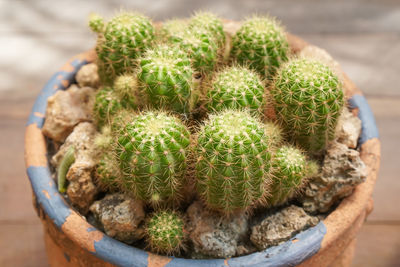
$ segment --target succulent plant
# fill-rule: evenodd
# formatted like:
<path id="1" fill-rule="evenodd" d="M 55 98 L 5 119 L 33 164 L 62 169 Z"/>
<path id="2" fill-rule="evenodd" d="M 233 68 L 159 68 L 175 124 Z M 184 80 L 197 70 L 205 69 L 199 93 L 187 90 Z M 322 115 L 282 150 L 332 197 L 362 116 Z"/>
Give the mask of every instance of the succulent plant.
<path id="1" fill-rule="evenodd" d="M 120 111 L 124 109 L 132 109 L 136 107 L 138 103 L 138 89 L 137 82 L 135 77 L 131 75 L 126 74 L 117 77 L 112 88 L 110 87 L 105 87 L 99 90 L 96 94 L 94 108 L 94 114 L 95 120 L 99 128 L 107 124 L 110 124 L 114 115 Z"/>
<path id="2" fill-rule="evenodd" d="M 142 14 L 136 13 L 123 12 L 111 19 L 104 27 L 103 33 L 99 35 L 96 51 L 98 56 L 98 64 L 100 76 L 104 83 L 111 83 L 117 75 L 127 72 L 133 72 L 135 68 L 137 60 L 148 47 L 152 46 L 154 35 L 154 28 L 150 20 Z M 90 20 L 90 26 L 95 32 L 99 32 L 100 18 L 95 17 Z"/>
<path id="3" fill-rule="evenodd" d="M 263 77 L 271 78 L 281 63 L 287 60 L 289 52 L 288 42 L 286 38 L 284 30 L 274 18 L 255 16 L 245 21 L 241 27 L 233 37 L 231 55 L 240 64 L 245 64 L 259 72 Z"/>
<path id="4" fill-rule="evenodd" d="M 187 29 L 188 25 L 187 21 L 183 19 L 172 19 L 163 23 L 160 30 L 160 36 L 162 41 L 167 42 L 178 42 L 182 40 L 184 34 Z"/>
<path id="5" fill-rule="evenodd" d="M 91 13 L 89 16 L 89 26 L 92 31 L 96 33 L 102 33 L 104 32 L 104 28 L 105 24 L 104 25 L 104 20 L 102 17 L 95 13 Z"/>
<path id="6" fill-rule="evenodd" d="M 196 12 L 190 20 L 189 25 L 189 29 L 193 32 L 202 31 L 200 32 L 207 31 L 208 35 L 212 37 L 214 42 L 220 47 L 224 46 L 225 42 L 225 35 L 222 20 L 214 14 L 210 12 Z"/>
<path id="7" fill-rule="evenodd" d="M 269 178 L 270 156 L 264 125 L 247 112 L 227 110 L 217 114 L 210 115 L 209 119 L 202 127 L 198 135 L 197 146 L 197 161 L 196 166 L 197 190 L 209 208 L 227 214 L 240 210 L 244 210 L 260 199 L 267 191 L 266 185 Z"/>
<path id="8" fill-rule="evenodd" d="M 97 165 L 96 170 L 95 176 L 98 183 L 102 188 L 108 189 L 112 191 L 117 191 L 121 186 L 122 175 L 117 160 L 115 159 L 115 155 L 113 151 L 107 151 L 103 153 Z"/>
<path id="9" fill-rule="evenodd" d="M 258 74 L 244 67 L 238 66 L 231 67 L 228 67 L 217 73 L 215 75 L 212 80 L 207 92 L 207 106 L 209 110 L 216 111 L 220 111 L 226 109 L 247 109 L 254 113 L 262 113 L 261 109 L 264 103 L 264 86 Z"/>
<path id="10" fill-rule="evenodd" d="M 302 147 L 311 152 L 317 152 L 325 148 L 327 142 L 334 137 L 334 132 L 338 118 L 342 110 L 344 103 L 344 97 L 341 83 L 336 75 L 325 65 L 315 60 L 303 59 L 295 59 L 284 65 L 278 72 L 275 78 L 271 91 L 274 101 L 275 110 L 278 118 L 289 135 Z"/>
<path id="11" fill-rule="evenodd" d="M 164 253 L 169 255 L 173 253 L 178 253 L 183 248 L 185 236 L 184 227 L 184 221 L 181 216 L 181 215 L 174 211 L 168 211 L 164 210 L 153 213 L 151 217 L 148 221 L 146 226 L 146 230 L 147 242 L 151 250 L 158 253 Z"/>
<path id="12" fill-rule="evenodd" d="M 190 134 L 186 128 L 178 119 L 163 112 L 148 112 L 137 116 L 133 120 L 120 130 L 118 138 L 118 144 L 116 149 L 123 176 L 122 186 L 121 187 L 132 193 L 138 198 L 145 201 L 155 207 L 166 205 L 175 205 L 180 199 L 185 180 L 186 165 Z"/>
<path id="13" fill-rule="evenodd" d="M 66 185 L 66 176 L 70 167 L 75 161 L 75 150 L 73 146 L 72 146 L 68 148 L 68 149 L 65 153 L 60 163 L 57 171 L 57 175 L 58 189 L 60 193 L 65 193 L 67 188 Z"/>
<path id="14" fill-rule="evenodd" d="M 149 50 L 140 61 L 140 70 L 138 77 L 142 84 L 143 89 L 143 93 L 147 98 L 148 105 L 154 108 L 166 109 L 182 113 L 188 113 L 191 107 L 193 99 L 192 88 L 192 80 L 193 70 L 190 61 L 185 52 L 177 47 L 170 47 L 165 45 L 161 45 Z"/>
<path id="15" fill-rule="evenodd" d="M 272 179 L 271 192 L 267 202 L 269 206 L 282 205 L 295 194 L 300 189 L 307 177 L 308 173 L 307 163 L 305 155 L 298 149 L 292 146 L 284 145 L 275 151 L 272 161 Z"/>
<path id="16" fill-rule="evenodd" d="M 209 33 L 203 29 L 198 29 L 196 30 L 187 30 L 182 36 L 182 40 L 178 41 L 178 43 L 183 51 L 187 52 L 188 55 L 191 60 L 194 69 L 202 73 L 207 74 L 215 69 L 219 59 L 219 49 L 218 45 L 215 40 L 211 37 Z"/>

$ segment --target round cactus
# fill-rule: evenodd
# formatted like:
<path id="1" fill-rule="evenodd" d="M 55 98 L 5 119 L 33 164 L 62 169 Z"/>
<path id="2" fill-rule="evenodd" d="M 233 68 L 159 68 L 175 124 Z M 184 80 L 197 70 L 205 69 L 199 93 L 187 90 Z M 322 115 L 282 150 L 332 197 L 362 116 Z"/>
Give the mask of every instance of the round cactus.
<path id="1" fill-rule="evenodd" d="M 124 178 L 122 187 L 133 193 L 138 198 L 146 201 L 153 206 L 167 205 L 174 204 L 181 199 L 180 195 L 185 182 L 185 176 L 188 148 L 190 141 L 190 133 L 182 123 L 176 118 L 161 112 L 156 113 L 152 112 L 148 112 L 136 117 L 119 132 L 117 154 Z"/>
<path id="2" fill-rule="evenodd" d="M 174 211 L 161 211 L 153 213 L 146 226 L 146 230 L 147 242 L 151 250 L 157 253 L 164 253 L 169 255 L 174 253 L 178 253 L 183 248 L 185 236 L 184 227 L 184 221 L 178 213 Z"/>
<path id="3" fill-rule="evenodd" d="M 103 33 L 104 29 L 104 19 L 100 16 L 97 14 L 93 13 L 89 15 L 89 26 L 93 32 L 98 33 Z"/>
<path id="4" fill-rule="evenodd" d="M 253 69 L 257 70 L 262 75 L 270 79 L 282 62 L 286 61 L 289 53 L 289 49 L 288 42 L 283 29 L 275 19 L 267 17 L 258 17 L 256 16 L 245 21 L 239 30 L 237 31 L 232 40 L 232 45 L 231 56 L 241 64 L 246 64 Z"/>
<path id="5" fill-rule="evenodd" d="M 113 190 L 118 190 L 122 184 L 121 182 L 122 178 L 121 172 L 119 168 L 117 160 L 115 158 L 115 154 L 111 151 L 106 151 L 101 157 L 97 165 L 96 170 L 95 176 L 97 181 L 100 186 L 106 189 Z"/>
<path id="6" fill-rule="evenodd" d="M 268 198 L 268 205 L 279 205 L 283 204 L 295 194 L 300 188 L 304 182 L 307 176 L 307 165 L 306 158 L 300 150 L 294 147 L 285 145 L 279 148 L 274 155 L 272 161 L 272 186 L 271 194 Z"/>
<path id="7" fill-rule="evenodd" d="M 161 45 L 153 49 L 148 50 L 145 55 L 140 61 L 140 71 L 138 75 L 139 80 L 141 81 L 144 93 L 147 97 L 148 103 L 151 107 L 168 109 L 177 112 L 185 113 L 189 112 L 192 102 L 192 78 L 193 72 L 190 61 L 185 52 L 176 47 L 170 47 L 165 45 Z"/>
<path id="8" fill-rule="evenodd" d="M 181 41 L 186 30 L 188 25 L 186 20 L 180 19 L 172 19 L 163 23 L 160 31 L 160 35 L 161 39 L 165 42 L 171 41 L 173 42 L 177 42 Z"/>
<path id="9" fill-rule="evenodd" d="M 94 107 L 94 114 L 95 120 L 100 128 L 105 125 L 110 125 L 113 116 L 122 110 L 127 109 L 131 109 L 136 108 L 139 102 L 138 97 L 138 87 L 136 78 L 132 75 L 128 74 L 124 74 L 117 77 L 112 88 L 110 87 L 105 87 L 99 90 L 96 95 Z"/>
<path id="10" fill-rule="evenodd" d="M 133 72 L 136 64 L 136 60 L 142 55 L 145 50 L 152 45 L 154 37 L 154 30 L 153 26 L 148 18 L 138 13 L 121 13 L 109 21 L 105 27 L 103 34 L 99 38 L 96 48 L 98 59 L 99 73 L 105 83 L 110 83 L 118 75 L 127 72 Z"/>
<path id="11" fill-rule="evenodd" d="M 187 31 L 183 34 L 182 39 L 179 43 L 180 47 L 187 52 L 192 62 L 193 68 L 198 71 L 202 73 L 209 73 L 214 70 L 218 62 L 219 56 L 219 49 L 217 44 L 210 35 L 206 32 L 199 29 L 198 31 L 190 30 Z"/>
<path id="12" fill-rule="evenodd" d="M 207 95 L 208 103 L 207 105 L 209 110 L 218 111 L 226 109 L 247 109 L 254 113 L 262 113 L 261 109 L 264 101 L 264 86 L 257 73 L 254 72 L 244 67 L 238 66 L 228 67 L 215 75 L 208 90 Z"/>
<path id="13" fill-rule="evenodd" d="M 287 133 L 301 146 L 311 152 L 317 152 L 325 148 L 327 142 L 334 137 L 334 133 L 338 118 L 342 110 L 344 103 L 344 97 L 341 84 L 337 76 L 325 65 L 317 61 L 306 59 L 295 59 L 282 67 L 278 72 L 271 90 L 274 101 L 275 110 L 278 118 L 284 127 Z"/>
<path id="14" fill-rule="evenodd" d="M 222 21 L 215 14 L 208 12 L 197 12 L 191 19 L 189 23 L 189 28 L 192 32 L 201 31 L 205 30 L 213 39 L 217 44 L 220 47 L 224 46 L 225 42 L 225 35 Z"/>
<path id="15" fill-rule="evenodd" d="M 262 197 L 267 191 L 266 185 L 269 178 L 270 154 L 268 151 L 267 138 L 263 124 L 246 112 L 242 111 L 225 110 L 224 112 L 210 116 L 209 120 L 203 125 L 198 135 L 196 172 L 197 182 L 197 188 L 199 193 L 209 208 L 228 214 L 238 210 L 244 210 Z"/>

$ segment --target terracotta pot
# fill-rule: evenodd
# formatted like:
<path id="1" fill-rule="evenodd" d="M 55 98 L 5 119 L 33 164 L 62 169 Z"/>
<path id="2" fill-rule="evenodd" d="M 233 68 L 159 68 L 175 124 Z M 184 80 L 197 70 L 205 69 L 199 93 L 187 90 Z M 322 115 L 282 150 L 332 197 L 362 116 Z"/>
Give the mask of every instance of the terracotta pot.
<path id="1" fill-rule="evenodd" d="M 58 193 L 57 188 L 51 176 L 46 155 L 46 142 L 41 130 L 45 117 L 47 98 L 52 95 L 58 90 L 65 90 L 74 80 L 74 76 L 81 66 L 94 60 L 95 56 L 92 50 L 72 58 L 59 72 L 55 73 L 39 95 L 34 105 L 27 124 L 25 140 L 25 156 L 27 171 L 33 190 L 33 202 L 39 216 L 43 222 L 48 259 L 51 266 L 166 266 L 296 266 L 349 266 L 353 257 L 356 235 L 368 214 L 372 211 L 373 205 L 371 197 L 380 163 L 380 143 L 372 112 L 361 92 L 344 74 L 344 83 L 349 104 L 362 121 L 362 135 L 359 141 L 362 159 L 368 167 L 369 174 L 365 182 L 357 186 L 353 194 L 342 201 L 340 205 L 323 221 L 316 226 L 302 232 L 290 240 L 278 246 L 245 256 L 227 259 L 203 260 L 190 260 L 178 258 L 160 256 L 129 246 L 109 237 L 91 225 L 64 201 L 63 197 Z M 294 36 L 288 35 L 292 51 L 297 53 L 309 44 Z"/>

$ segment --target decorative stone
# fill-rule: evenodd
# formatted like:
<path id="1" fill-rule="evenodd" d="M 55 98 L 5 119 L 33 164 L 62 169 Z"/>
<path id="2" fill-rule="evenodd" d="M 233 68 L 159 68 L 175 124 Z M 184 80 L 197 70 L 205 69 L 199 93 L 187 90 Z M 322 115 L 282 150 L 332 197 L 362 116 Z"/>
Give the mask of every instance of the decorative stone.
<path id="1" fill-rule="evenodd" d="M 346 107 L 339 118 L 338 123 L 336 130 L 336 135 L 337 142 L 344 144 L 350 148 L 355 148 L 357 147 L 358 139 L 361 133 L 361 120 L 347 109 Z"/>
<path id="2" fill-rule="evenodd" d="M 96 88 L 99 86 L 99 82 L 98 67 L 95 63 L 91 63 L 81 67 L 81 69 L 77 72 L 76 76 L 76 80 L 80 88 L 81 87 L 89 87 Z"/>
<path id="3" fill-rule="evenodd" d="M 63 142 L 67 136 L 71 133 L 73 129 L 78 123 L 92 120 L 92 115 L 94 96 L 95 90 L 89 87 L 80 88 L 73 84 L 69 89 L 65 91 L 59 90 L 52 96 L 48 98 L 48 104 L 45 117 L 46 119 L 42 130 L 44 135 L 58 142 Z"/>
<path id="4" fill-rule="evenodd" d="M 318 218 L 309 216 L 302 208 L 292 205 L 268 216 L 258 224 L 252 227 L 252 232 L 250 238 L 251 242 L 259 249 L 262 250 L 271 246 L 275 246 L 288 240 L 296 234 L 309 227 L 314 226 L 319 222 Z"/>
<path id="5" fill-rule="evenodd" d="M 328 145 L 327 152 L 324 159 L 322 170 L 316 177 L 312 178 L 309 183 L 305 188 L 303 198 L 302 196 L 303 207 L 307 212 L 314 213 L 320 212 L 321 213 L 328 212 L 332 206 L 336 204 L 341 199 L 350 195 L 353 191 L 355 186 L 365 181 L 367 174 L 367 169 L 363 161 L 361 160 L 359 152 L 353 149 L 349 149 L 346 145 L 333 141 Z"/>
<path id="6" fill-rule="evenodd" d="M 142 202 L 133 199 L 123 194 L 115 193 L 117 194 L 108 195 L 101 200 L 96 202 L 90 207 L 90 211 L 94 214 L 95 218 L 100 222 L 104 230 L 107 235 L 123 242 L 130 244 L 138 240 L 143 238 L 145 232 L 142 223 L 145 219 L 145 215 Z"/>
<path id="7" fill-rule="evenodd" d="M 196 201 L 187 209 L 187 214 L 189 219 L 188 228 L 190 234 L 189 239 L 192 240 L 194 247 L 194 255 L 198 255 L 195 257 L 201 257 L 201 255 L 216 258 L 225 258 L 235 256 L 238 252 L 238 244 L 241 239 L 245 238 L 248 228 L 247 216 L 243 213 L 235 215 L 232 215 L 228 218 L 224 218 L 217 214 L 212 213 L 205 209 L 203 205 L 200 201 Z"/>

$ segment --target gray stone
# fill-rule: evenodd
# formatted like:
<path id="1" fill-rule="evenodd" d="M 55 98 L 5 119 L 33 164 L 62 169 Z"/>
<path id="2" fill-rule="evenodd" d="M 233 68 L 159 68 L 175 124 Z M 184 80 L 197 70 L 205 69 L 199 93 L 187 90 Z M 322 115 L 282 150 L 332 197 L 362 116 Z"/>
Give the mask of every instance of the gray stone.
<path id="1" fill-rule="evenodd" d="M 307 212 L 313 213 L 322 212 L 320 213 L 328 212 L 331 207 L 341 199 L 350 195 L 353 191 L 355 186 L 365 181 L 367 174 L 367 168 L 361 159 L 358 151 L 349 148 L 344 144 L 333 141 L 328 145 L 327 152 L 324 159 L 322 170 L 316 177 L 311 178 L 309 184 L 305 187 L 304 194 L 302 197 L 303 207 Z"/>
<path id="2" fill-rule="evenodd" d="M 52 158 L 51 163 L 57 170 L 59 165 L 67 150 L 72 146 L 74 149 L 75 162 L 70 167 L 65 178 L 69 181 L 66 192 L 72 205 L 80 212 L 85 215 L 88 211 L 90 206 L 93 202 L 95 197 L 99 190 L 98 189 L 93 181 L 97 153 L 93 143 L 97 132 L 95 127 L 92 123 L 86 122 L 79 123 L 74 129 L 72 133 L 66 138 L 65 143 L 61 146 L 59 150 Z"/>
<path id="3" fill-rule="evenodd" d="M 58 142 L 63 142 L 67 136 L 71 133 L 73 129 L 78 123 L 92 120 L 92 114 L 95 90 L 89 87 L 80 88 L 73 84 L 69 89 L 65 91 L 61 90 L 57 91 L 54 95 L 48 98 L 48 104 L 46 112 L 46 119 L 43 128 L 43 134 Z"/>
<path id="4" fill-rule="evenodd" d="M 99 85 L 99 81 L 98 68 L 96 64 L 95 63 L 91 63 L 81 67 L 81 69 L 77 72 L 76 76 L 76 80 L 79 86 L 82 87 L 88 87 L 97 88 Z"/>
<path id="5" fill-rule="evenodd" d="M 188 230 L 190 233 L 190 239 L 193 243 L 194 247 L 194 255 L 204 255 L 215 258 L 222 258 L 231 257 L 237 254 L 237 247 L 240 240 L 244 239 L 248 231 L 248 227 L 247 216 L 244 214 L 233 215 L 228 218 L 222 218 L 220 215 L 212 213 L 204 209 L 203 205 L 200 201 L 196 201 L 188 208 L 187 213 L 189 219 Z"/>
<path id="6" fill-rule="evenodd" d="M 275 246 L 288 240 L 296 234 L 309 227 L 314 226 L 319 222 L 318 218 L 309 216 L 302 208 L 292 205 L 268 216 L 258 224 L 252 227 L 252 230 L 250 238 L 251 242 L 259 249 L 262 250 L 271 246 Z"/>
<path id="7" fill-rule="evenodd" d="M 338 124 L 336 130 L 336 138 L 337 142 L 344 144 L 350 148 L 356 148 L 357 146 L 358 139 L 361 133 L 361 120 L 347 109 L 348 108 L 344 108 L 342 113 L 340 117 L 339 116 Z"/>
<path id="8" fill-rule="evenodd" d="M 108 195 L 101 200 L 96 202 L 91 205 L 90 210 L 99 222 L 103 226 L 104 230 L 107 235 L 123 242 L 131 244 L 133 242 L 143 238 L 145 232 L 142 223 L 145 219 L 145 215 L 142 202 L 133 199 L 123 194 L 115 193 L 117 194 Z"/>

